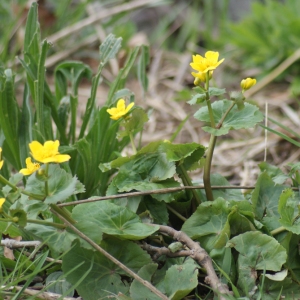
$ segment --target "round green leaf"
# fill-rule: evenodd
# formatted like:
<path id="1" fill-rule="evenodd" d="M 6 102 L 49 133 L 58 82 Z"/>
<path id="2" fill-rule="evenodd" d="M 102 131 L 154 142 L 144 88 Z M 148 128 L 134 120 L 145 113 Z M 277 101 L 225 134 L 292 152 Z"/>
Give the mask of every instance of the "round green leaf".
<path id="1" fill-rule="evenodd" d="M 166 275 L 164 281 L 165 291 L 169 298 L 173 300 L 181 300 L 193 290 L 198 284 L 198 270 L 194 263 L 186 263 L 181 265 L 173 265 L 167 270 Z"/>
<path id="2" fill-rule="evenodd" d="M 235 237 L 228 241 L 228 246 L 233 247 L 240 253 L 240 257 L 244 257 L 244 262 L 250 266 L 255 267 L 256 270 L 263 270 L 280 271 L 283 264 L 286 262 L 287 256 L 286 249 L 278 243 L 276 239 L 272 237 L 262 233 L 258 231 L 254 231 L 250 232 L 246 232 Z"/>
<path id="3" fill-rule="evenodd" d="M 234 247 L 239 253 L 238 262 L 239 272 L 238 285 L 243 291 L 247 293 L 253 290 L 255 287 L 257 276 L 257 270 L 274 271 L 280 271 L 282 266 L 286 262 L 287 256 L 285 248 L 278 243 L 276 239 L 257 231 L 242 233 L 227 242 L 227 247 Z"/>
<path id="4" fill-rule="evenodd" d="M 55 203 L 62 202 L 67 199 L 72 195 L 77 193 L 78 191 L 80 192 L 82 190 L 78 190 L 78 181 L 76 176 L 72 177 L 72 175 L 68 173 L 57 164 L 49 164 L 48 177 L 49 177 L 48 184 L 48 196 L 46 197 L 44 202 L 50 204 Z M 35 174 L 32 174 L 28 179 L 25 190 L 28 192 L 39 195 L 45 195 L 45 182 L 41 181 L 36 178 Z"/>
<path id="5" fill-rule="evenodd" d="M 104 233 L 111 235 L 116 236 L 123 239 L 128 239 L 137 240 L 142 239 L 152 234 L 158 230 L 159 226 L 153 226 L 146 224 L 142 223 L 137 215 L 125 207 L 121 207 L 107 201 L 99 201 L 97 202 L 89 203 L 76 206 L 73 210 L 72 217 L 77 221 L 81 223 L 81 227 L 88 236 L 89 234 L 89 226 L 83 226 L 84 222 L 93 223 Z"/>
<path id="6" fill-rule="evenodd" d="M 259 122 L 263 121 L 263 114 L 260 112 L 258 107 L 250 104 L 245 102 L 245 107 L 240 111 L 237 106 L 234 106 L 225 119 L 220 129 L 215 129 L 208 126 L 202 129 L 213 134 L 217 136 L 227 134 L 230 130 L 234 129 L 249 128 L 253 127 Z M 214 117 L 216 124 L 218 124 L 227 110 L 232 104 L 232 101 L 226 100 L 220 100 L 213 102 L 212 106 Z M 210 119 L 207 106 L 204 106 L 197 111 L 194 115 L 195 118 L 201 121 L 210 122 Z"/>
<path id="7" fill-rule="evenodd" d="M 229 204 L 223 198 L 217 198 L 214 202 L 208 201 L 209 202 L 204 202 L 200 205 L 198 207 L 194 214 L 183 224 L 182 231 L 183 231 L 192 238 L 199 240 L 201 244 L 207 251 L 211 250 L 216 246 L 220 247 L 224 247 L 230 235 L 230 228 L 228 220 L 228 216 L 230 212 Z"/>
<path id="8" fill-rule="evenodd" d="M 300 234 L 300 227 L 299 208 L 298 210 L 299 202 L 299 198 L 295 197 L 295 193 L 291 189 L 287 189 L 282 192 L 282 193 L 279 199 L 278 210 L 280 214 L 281 218 L 279 220 L 280 224 L 286 228 L 287 230 L 292 232 L 296 234 Z"/>

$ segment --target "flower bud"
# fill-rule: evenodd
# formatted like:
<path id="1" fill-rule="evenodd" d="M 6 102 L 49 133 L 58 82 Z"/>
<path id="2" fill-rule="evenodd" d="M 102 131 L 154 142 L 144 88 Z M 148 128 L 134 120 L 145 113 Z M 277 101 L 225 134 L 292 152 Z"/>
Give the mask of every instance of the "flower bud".
<path id="1" fill-rule="evenodd" d="M 249 89 L 256 84 L 256 79 L 250 78 L 245 78 L 247 79 L 243 79 L 241 82 L 241 87 L 243 90 L 244 91 Z"/>

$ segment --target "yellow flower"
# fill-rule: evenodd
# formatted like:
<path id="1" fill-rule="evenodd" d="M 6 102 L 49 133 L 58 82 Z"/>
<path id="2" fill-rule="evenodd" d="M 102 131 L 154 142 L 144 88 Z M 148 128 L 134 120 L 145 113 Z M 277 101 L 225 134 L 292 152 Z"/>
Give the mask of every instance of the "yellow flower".
<path id="1" fill-rule="evenodd" d="M 107 109 L 107 111 L 111 116 L 110 118 L 114 120 L 118 120 L 119 119 L 128 113 L 130 110 L 134 105 L 134 103 L 133 102 L 128 105 L 126 109 L 125 102 L 125 100 L 123 99 L 119 99 L 116 107 L 112 107 L 111 109 Z"/>
<path id="2" fill-rule="evenodd" d="M 2 169 L 4 162 L 2 159 L 2 149 L 0 146 L 0 171 Z"/>
<path id="3" fill-rule="evenodd" d="M 243 90 L 247 90 L 249 89 L 256 84 L 256 79 L 248 78 L 244 79 L 241 82 L 241 87 Z"/>
<path id="4" fill-rule="evenodd" d="M 31 154 L 36 161 L 44 163 L 49 163 L 51 162 L 56 163 L 60 163 L 68 161 L 71 157 L 69 155 L 65 154 L 61 154 L 58 152 L 59 142 L 58 140 L 54 141 L 46 141 L 43 145 L 38 142 L 39 141 L 34 141 L 29 144 L 29 147 L 31 151 Z"/>
<path id="5" fill-rule="evenodd" d="M 2 207 L 5 201 L 5 198 L 0 198 L 0 211 L 2 211 Z"/>
<path id="6" fill-rule="evenodd" d="M 209 71 L 211 71 L 217 68 L 224 60 L 225 59 L 220 59 L 222 60 L 218 61 L 219 57 L 219 53 L 217 52 L 212 51 L 208 51 L 205 53 L 205 57 L 203 57 L 200 55 L 199 54 L 191 56 L 193 57 L 193 62 L 189 64 L 193 69 L 201 73 L 205 73 Z M 192 75 L 195 76 L 194 74 L 198 74 L 193 72 Z"/>
<path id="7" fill-rule="evenodd" d="M 195 77 L 194 84 L 195 86 L 200 85 L 203 81 L 205 84 L 206 80 L 206 74 L 208 73 L 197 72 L 199 73 L 192 72 L 191 74 Z M 209 81 L 212 77 L 213 71 L 211 71 L 207 74 L 209 74 Z"/>
<path id="8" fill-rule="evenodd" d="M 38 163 L 34 163 L 32 162 L 30 157 L 26 158 L 26 168 L 21 169 L 19 172 L 20 173 L 22 173 L 24 175 L 30 175 L 36 171 L 40 168 L 40 164 Z"/>

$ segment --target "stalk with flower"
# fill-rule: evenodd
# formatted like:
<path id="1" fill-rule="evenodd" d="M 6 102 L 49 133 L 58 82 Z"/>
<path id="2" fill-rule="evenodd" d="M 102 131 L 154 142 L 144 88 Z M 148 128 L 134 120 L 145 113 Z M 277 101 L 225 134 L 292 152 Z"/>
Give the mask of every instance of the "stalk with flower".
<path id="1" fill-rule="evenodd" d="M 135 104 L 134 102 L 130 103 L 126 108 L 125 99 L 119 99 L 115 107 L 107 109 L 107 113 L 109 114 L 111 119 L 116 121 L 121 120 L 120 124 L 124 129 L 124 131 L 119 131 L 118 137 L 122 137 L 129 136 L 134 155 L 137 151 L 134 141 L 134 136 L 137 132 L 142 130 L 144 123 L 148 121 L 148 117 L 144 110 L 139 107 L 132 109 Z"/>
<path id="2" fill-rule="evenodd" d="M 199 120 L 211 123 L 209 127 L 203 127 L 203 129 L 211 134 L 210 140 L 206 154 L 206 158 L 204 168 L 203 182 L 204 182 L 206 196 L 208 200 L 214 200 L 210 180 L 211 166 L 214 149 L 218 135 L 226 134 L 231 129 L 248 128 L 253 126 L 258 122 L 262 120 L 262 114 L 254 107 L 249 104 L 245 105 L 245 101 L 244 92 L 256 84 L 256 79 L 248 78 L 242 80 L 241 85 L 242 91 L 238 92 L 232 92 L 231 95 L 230 100 L 225 99 L 216 101 L 212 104 L 211 101 L 212 96 L 220 96 L 224 94 L 225 90 L 210 87 L 210 81 L 213 75 L 214 70 L 224 61 L 224 58 L 219 61 L 219 52 L 207 51 L 204 57 L 198 54 L 193 56 L 190 65 L 196 72 L 191 73 L 194 77 L 195 90 L 201 92 L 188 103 L 193 104 L 205 102 L 206 106 L 197 111 L 194 116 Z M 254 111 L 257 116 L 250 120 Z M 248 123 L 245 117 L 250 118 Z M 240 119 L 243 115 L 244 120 Z"/>
<path id="3" fill-rule="evenodd" d="M 26 185 L 24 189 L 20 188 L 0 175 L 0 181 L 11 188 L 11 192 L 19 196 L 23 194 L 28 197 L 28 206 L 30 206 L 30 201 L 34 200 L 38 200 L 50 205 L 51 209 L 62 215 L 72 223 L 75 221 L 70 217 L 70 213 L 64 208 L 59 208 L 55 203 L 63 201 L 79 192 L 84 192 L 84 186 L 78 181 L 76 176 L 73 177 L 57 164 L 69 161 L 71 157 L 67 154 L 61 154 L 59 151 L 59 141 L 46 141 L 43 145 L 37 141 L 32 141 L 29 145 L 30 153 L 34 160 L 33 162 L 31 157 L 26 157 L 26 168 L 22 168 L 19 173 L 25 176 L 30 176 L 26 181 Z M 26 213 L 24 210 L 20 210 L 20 205 L 16 199 L 10 209 L 11 215 L 6 214 L 2 211 L 4 215 L 5 219 L 0 219 L 9 222 L 16 222 L 23 226 L 28 222 L 40 224 L 44 224 L 56 227 L 61 228 L 61 224 L 50 223 L 42 220 L 27 220 Z M 5 198 L 0 198 L 0 208 L 5 201 Z M 0 157 L 0 165 L 3 166 L 3 161 Z M 48 205 L 41 204 L 44 208 Z M 6 196 L 10 197 L 9 192 Z M 23 177 L 19 177 L 21 181 Z M 3 151 L 0 148 L 0 153 Z M 17 198 L 15 195 L 13 199 Z"/>

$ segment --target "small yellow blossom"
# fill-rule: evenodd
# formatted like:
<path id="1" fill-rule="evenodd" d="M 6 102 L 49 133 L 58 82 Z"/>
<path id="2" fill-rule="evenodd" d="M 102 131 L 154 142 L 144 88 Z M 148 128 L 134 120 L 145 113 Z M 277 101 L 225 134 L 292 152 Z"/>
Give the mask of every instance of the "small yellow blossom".
<path id="1" fill-rule="evenodd" d="M 256 79 L 250 78 L 245 78 L 247 79 L 243 79 L 241 82 L 241 87 L 244 91 L 249 89 L 256 84 Z"/>
<path id="2" fill-rule="evenodd" d="M 5 201 L 5 198 L 0 198 L 0 211 L 2 211 L 2 207 Z"/>
<path id="3" fill-rule="evenodd" d="M 110 118 L 114 120 L 118 120 L 119 119 L 128 113 L 130 110 L 134 105 L 134 103 L 133 102 L 128 105 L 126 109 L 125 102 L 125 100 L 124 99 L 120 99 L 119 101 L 118 99 L 117 106 L 115 107 L 110 108 L 112 109 L 107 109 L 107 112 L 111 115 Z"/>
<path id="4" fill-rule="evenodd" d="M 193 69 L 201 73 L 205 73 L 209 71 L 215 70 L 224 60 L 224 59 L 219 60 L 218 62 L 219 57 L 219 53 L 217 52 L 212 51 L 208 51 L 205 53 L 205 57 L 202 57 L 202 56 L 198 54 L 192 56 L 193 60 L 193 62 L 189 64 Z M 201 76 L 197 73 L 192 72 L 192 75 L 195 76 L 194 74 L 198 74 L 197 78 L 198 77 Z"/>
<path id="5" fill-rule="evenodd" d="M 208 73 L 197 72 L 199 73 L 192 72 L 191 74 L 195 77 L 194 84 L 195 86 L 196 84 L 196 86 L 206 82 L 206 74 Z M 209 81 L 212 77 L 213 71 L 211 71 L 207 74 L 209 74 Z"/>
<path id="6" fill-rule="evenodd" d="M 40 168 L 40 164 L 38 163 L 34 163 L 32 162 L 30 157 L 26 158 L 26 168 L 21 169 L 19 172 L 20 173 L 22 173 L 24 175 L 30 175 L 36 171 Z"/>
<path id="7" fill-rule="evenodd" d="M 2 159 L 2 149 L 0 146 L 0 169 L 2 169 L 4 162 Z"/>
<path id="8" fill-rule="evenodd" d="M 71 157 L 69 155 L 65 154 L 61 154 L 58 152 L 59 142 L 58 140 L 54 141 L 46 141 L 43 145 L 37 141 L 34 141 L 29 144 L 29 147 L 31 151 L 31 154 L 36 161 L 43 163 L 60 163 L 68 161 Z"/>

